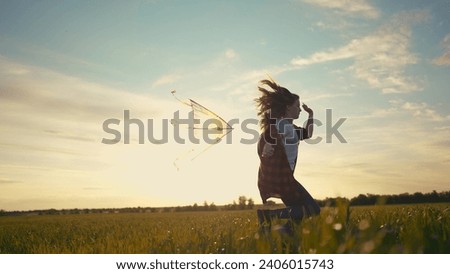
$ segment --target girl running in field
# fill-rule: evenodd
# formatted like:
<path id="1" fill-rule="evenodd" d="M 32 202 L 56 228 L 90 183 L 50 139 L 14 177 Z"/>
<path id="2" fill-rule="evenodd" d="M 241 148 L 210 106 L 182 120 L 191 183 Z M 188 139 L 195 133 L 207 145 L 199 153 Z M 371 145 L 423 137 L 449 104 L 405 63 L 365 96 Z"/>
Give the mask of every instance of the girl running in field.
<path id="1" fill-rule="evenodd" d="M 298 152 L 298 145 L 300 141 L 311 138 L 313 131 L 313 110 L 306 105 L 302 103 L 303 108 L 309 115 L 306 127 L 304 128 L 296 126 L 293 121 L 299 117 L 301 110 L 299 96 L 280 86 L 272 80 L 262 80 L 258 88 L 261 93 L 260 97 L 256 99 L 262 132 L 259 139 L 257 149 L 260 160 L 260 165 L 258 175 L 258 186 L 263 203 L 266 204 L 269 198 L 280 198 L 287 207 L 286 209 L 276 210 L 258 210 L 259 223 L 270 222 L 271 217 L 286 218 L 299 222 L 305 216 L 311 216 L 320 214 L 320 208 L 313 198 L 308 192 L 294 177 L 294 170 L 296 165 Z"/>

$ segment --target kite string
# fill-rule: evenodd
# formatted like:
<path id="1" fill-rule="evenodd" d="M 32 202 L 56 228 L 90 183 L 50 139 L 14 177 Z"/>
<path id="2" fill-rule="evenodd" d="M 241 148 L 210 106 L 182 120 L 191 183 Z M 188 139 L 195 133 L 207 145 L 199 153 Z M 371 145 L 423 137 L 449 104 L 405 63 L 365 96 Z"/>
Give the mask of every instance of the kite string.
<path id="1" fill-rule="evenodd" d="M 180 99 L 175 95 L 176 91 L 177 90 L 173 90 L 172 92 L 171 90 L 171 93 L 175 99 L 183 104 L 187 105 L 188 106 L 192 107 L 192 104 L 190 103 L 186 103 L 188 102 L 183 101 Z"/>

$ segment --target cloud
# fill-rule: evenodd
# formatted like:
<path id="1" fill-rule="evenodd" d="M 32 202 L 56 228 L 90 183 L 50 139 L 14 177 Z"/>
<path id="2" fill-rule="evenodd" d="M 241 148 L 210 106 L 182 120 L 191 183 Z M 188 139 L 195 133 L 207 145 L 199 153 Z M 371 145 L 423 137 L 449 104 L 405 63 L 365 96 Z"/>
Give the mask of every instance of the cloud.
<path id="1" fill-rule="evenodd" d="M 360 42 L 358 40 L 354 40 L 348 45 L 344 47 L 337 49 L 332 49 L 328 51 L 314 53 L 314 54 L 307 58 L 296 58 L 291 61 L 292 64 L 298 66 L 305 66 L 324 62 L 333 61 L 351 58 L 355 57 L 357 53 L 353 51 L 355 44 Z"/>
<path id="2" fill-rule="evenodd" d="M 404 102 L 397 100 L 398 101 L 393 101 L 392 103 L 402 110 L 407 111 L 408 113 L 413 115 L 413 117 L 424 119 L 424 120 L 440 122 L 445 121 L 450 121 L 450 115 L 446 116 L 440 114 L 431 106 L 424 102 L 419 103 L 411 102 Z"/>
<path id="3" fill-rule="evenodd" d="M 142 176 L 142 180 L 150 181 L 145 177 L 149 165 L 133 174 L 129 172 L 130 168 L 123 168 L 122 160 L 131 166 L 137 162 L 147 163 L 154 158 L 155 163 L 161 158 L 154 153 L 156 145 L 139 146 L 131 137 L 131 145 L 106 145 L 101 143 L 103 137 L 110 139 L 110 135 L 103 131 L 103 123 L 106 119 L 115 118 L 120 120 L 120 126 L 110 126 L 123 133 L 123 110 L 130 110 L 131 118 L 152 119 L 166 118 L 179 108 L 179 103 L 169 97 L 165 100 L 148 93 L 136 93 L 88 81 L 45 68 L 23 64 L 0 55 L 0 130 L 0 203 L 0 207 L 12 208 L 16 201 L 25 200 L 42 199 L 48 207 L 53 197 L 62 197 L 61 206 L 66 199 L 76 197 L 73 206 L 97 206 L 95 200 L 90 201 L 91 204 L 81 204 L 86 198 L 87 192 L 82 189 L 96 187 L 106 189 L 95 199 L 104 200 L 138 188 L 139 186 L 130 187 L 130 177 Z M 125 154 L 135 146 L 146 155 L 137 161 L 135 155 Z M 131 126 L 132 136 L 137 136 L 137 127 Z M 146 132 L 149 127 L 144 121 Z M 154 134 L 159 137 L 160 131 Z M 135 200 L 129 197 L 128 202 Z"/>
<path id="4" fill-rule="evenodd" d="M 444 53 L 440 56 L 434 59 L 433 59 L 432 63 L 439 66 L 450 66 L 450 34 L 447 34 L 441 42 L 441 44 L 444 49 Z"/>
<path id="5" fill-rule="evenodd" d="M 383 186 L 376 192 L 392 191 L 396 188 L 400 191 L 404 191 L 406 186 L 410 191 L 431 191 L 435 188 L 443 191 L 448 184 L 444 175 L 448 173 L 448 162 L 450 158 L 448 154 L 449 144 L 448 140 L 450 116 L 447 111 L 438 111 L 437 107 L 420 101 L 409 101 L 397 99 L 389 101 L 389 105 L 384 109 L 375 109 L 363 116 L 352 116 L 347 119 L 345 136 L 349 142 L 340 154 L 335 152 L 338 147 L 326 153 L 328 159 L 342 159 L 342 163 L 337 163 L 338 170 L 334 173 L 341 177 L 345 176 L 345 163 L 369 163 L 369 165 L 355 166 L 349 174 L 352 179 L 355 175 L 362 175 L 361 182 L 371 182 L 366 187 Z M 407 186 L 402 182 L 408 182 Z"/>
<path id="6" fill-rule="evenodd" d="M 237 57 L 238 56 L 236 52 L 232 49 L 227 49 L 225 52 L 225 57 L 228 59 L 233 59 Z"/>
<path id="7" fill-rule="evenodd" d="M 413 117 L 415 121 L 424 122 L 446 122 L 450 121 L 450 115 L 446 115 L 441 113 L 434 107 L 424 102 L 415 102 L 405 101 L 401 99 L 395 99 L 389 101 L 390 106 L 387 108 L 381 108 L 373 110 L 370 114 L 359 116 L 352 117 L 352 119 L 365 121 L 367 119 L 377 119 L 381 118 L 390 120 L 395 119 L 404 119 L 407 117 Z M 448 126 L 439 126 L 435 129 L 448 129 Z"/>
<path id="8" fill-rule="evenodd" d="M 325 99 L 335 98 L 340 97 L 350 97 L 354 95 L 353 93 L 322 93 L 324 94 L 313 95 L 309 97 L 308 98 L 308 102 L 317 101 Z"/>
<path id="9" fill-rule="evenodd" d="M 313 25 L 313 26 L 321 29 L 338 30 L 344 30 L 348 28 L 354 26 L 345 20 L 337 20 L 334 18 L 333 17 L 330 21 L 330 18 L 327 18 L 329 22 L 319 21 Z"/>
<path id="10" fill-rule="evenodd" d="M 354 61 L 353 65 L 348 68 L 357 78 L 367 82 L 372 87 L 380 90 L 384 93 L 406 93 L 423 89 L 417 81 L 405 75 L 405 66 L 418 63 L 418 57 L 409 50 L 412 33 L 411 26 L 414 23 L 423 21 L 428 18 L 428 13 L 423 11 L 415 11 L 417 12 L 401 13 L 395 16 L 387 23 L 371 34 L 360 38 L 354 39 L 344 46 L 315 53 L 308 57 L 299 57 L 295 58 L 290 62 L 295 66 L 301 67 L 320 63 L 350 59 Z"/>
<path id="11" fill-rule="evenodd" d="M 165 85 L 173 83 L 177 81 L 180 77 L 176 75 L 172 74 L 168 74 L 170 75 L 165 75 L 156 80 L 152 85 L 153 88 L 156 87 Z"/>
<path id="12" fill-rule="evenodd" d="M 230 48 L 223 51 L 211 62 L 209 66 L 207 66 L 208 71 L 214 70 L 218 70 L 221 71 L 224 69 L 232 69 L 236 67 L 236 66 L 239 62 L 239 55 L 234 49 Z"/>
<path id="13" fill-rule="evenodd" d="M 2 112 L 0 119 L 0 145 L 2 149 L 0 153 L 0 166 L 4 163 L 19 164 L 31 167 L 47 164 L 58 169 L 62 169 L 68 166 L 73 167 L 87 162 L 86 166 L 100 166 L 104 160 L 95 151 L 101 151 L 105 145 L 101 144 L 101 140 L 106 137 L 102 127 L 104 120 L 111 118 L 123 119 L 124 110 L 130 110 L 132 117 L 147 118 L 162 116 L 170 109 L 175 109 L 173 102 L 159 99 L 147 94 L 137 94 L 93 83 L 46 69 L 21 64 L 0 56 L 0 108 Z M 61 157 L 65 157 L 72 160 L 61 161 Z M 77 162 L 71 165 L 70 161 Z"/>
<path id="14" fill-rule="evenodd" d="M 3 184 L 13 184 L 20 183 L 20 181 L 13 180 L 6 178 L 0 178 L 0 185 Z"/>
<path id="15" fill-rule="evenodd" d="M 34 116 L 43 116 L 63 120 L 79 120 L 86 122 L 112 115 L 119 110 L 132 108 L 136 111 L 148 115 L 154 115 L 164 109 L 165 102 L 157 99 L 149 94 L 139 94 L 87 81 L 43 68 L 24 65 L 0 56 L 0 98 L 3 109 L 16 112 L 15 118 L 22 109 L 21 115 Z"/>
<path id="16" fill-rule="evenodd" d="M 370 18 L 371 19 L 375 19 L 379 17 L 380 13 L 378 9 L 365 0 L 303 0 L 303 2 L 321 7 L 327 8 L 339 11 L 345 14 L 350 15 L 357 15 Z"/>

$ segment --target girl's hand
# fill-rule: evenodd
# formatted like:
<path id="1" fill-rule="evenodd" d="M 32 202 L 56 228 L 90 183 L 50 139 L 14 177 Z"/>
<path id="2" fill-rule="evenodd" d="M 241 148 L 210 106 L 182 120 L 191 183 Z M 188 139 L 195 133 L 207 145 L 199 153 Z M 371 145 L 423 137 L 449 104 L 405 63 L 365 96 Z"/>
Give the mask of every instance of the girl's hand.
<path id="1" fill-rule="evenodd" d="M 302 106 L 305 111 L 309 114 L 311 114 L 309 115 L 313 114 L 313 110 L 307 106 L 307 105 L 303 103 Z"/>

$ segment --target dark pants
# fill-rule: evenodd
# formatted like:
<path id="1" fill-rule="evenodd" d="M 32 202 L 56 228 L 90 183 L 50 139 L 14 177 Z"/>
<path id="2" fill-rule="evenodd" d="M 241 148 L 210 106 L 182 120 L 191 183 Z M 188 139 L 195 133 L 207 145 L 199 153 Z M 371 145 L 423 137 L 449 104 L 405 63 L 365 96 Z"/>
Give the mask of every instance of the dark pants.
<path id="1" fill-rule="evenodd" d="M 297 184 L 297 191 L 300 193 L 301 197 L 299 200 L 298 195 L 299 194 L 295 195 L 282 197 L 280 198 L 287 207 L 295 208 L 295 210 L 298 210 L 303 212 L 303 216 L 312 216 L 320 214 L 320 207 L 309 193 L 301 184 Z"/>
<path id="2" fill-rule="evenodd" d="M 281 197 L 281 199 L 286 206 L 286 208 L 277 209 L 273 210 L 257 210 L 258 217 L 260 224 L 266 223 L 270 223 L 272 218 L 287 219 L 292 220 L 296 222 L 300 222 L 304 217 L 308 217 L 320 214 L 320 207 L 312 197 L 307 191 L 301 184 L 297 184 L 297 189 L 298 193 Z M 299 196 L 299 192 L 300 194 L 300 199 Z"/>

